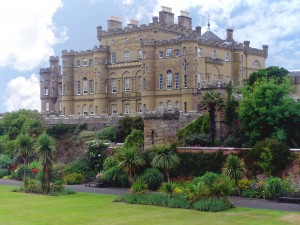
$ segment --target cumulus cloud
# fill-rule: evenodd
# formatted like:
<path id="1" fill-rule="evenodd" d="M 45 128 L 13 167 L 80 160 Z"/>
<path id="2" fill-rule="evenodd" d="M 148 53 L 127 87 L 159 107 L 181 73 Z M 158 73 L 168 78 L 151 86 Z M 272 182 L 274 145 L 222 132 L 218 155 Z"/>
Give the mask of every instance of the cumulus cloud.
<path id="1" fill-rule="evenodd" d="M 28 79 L 22 76 L 16 78 L 12 80 L 6 85 L 6 89 L 3 98 L 3 102 L 6 109 L 6 111 L 15 111 L 20 109 L 24 109 L 39 110 L 40 112 L 40 86 L 39 88 L 40 83 L 38 77 L 34 74 L 32 74 Z"/>
<path id="2" fill-rule="evenodd" d="M 0 37 L 0 67 L 12 67 L 20 71 L 29 70 L 34 68 L 54 53 L 53 48 L 55 44 L 63 42 L 67 39 L 67 30 L 65 27 L 59 28 L 53 24 L 53 16 L 58 9 L 63 6 L 61 0 L 12 0 L 7 1 L 1 1 L 0 6 L 0 26 L 2 30 Z"/>

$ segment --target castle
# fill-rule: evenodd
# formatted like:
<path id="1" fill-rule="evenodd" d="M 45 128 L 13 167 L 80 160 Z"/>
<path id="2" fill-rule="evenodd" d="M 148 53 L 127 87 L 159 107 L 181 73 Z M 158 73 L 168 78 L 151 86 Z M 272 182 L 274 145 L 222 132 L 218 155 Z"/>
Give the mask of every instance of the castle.
<path id="1" fill-rule="evenodd" d="M 268 56 L 268 46 L 263 44 L 262 49 L 250 48 L 250 41 L 245 41 L 241 43 L 236 42 L 233 37 L 233 29 L 227 28 L 227 35 L 224 40 L 212 32 L 208 23 L 207 31 L 203 32 L 200 26 L 192 30 L 192 19 L 187 12 L 181 11 L 177 25 L 174 21 L 174 15 L 171 8 L 162 7 L 158 17 L 154 16 L 148 25 L 139 25 L 139 21 L 131 20 L 127 27 L 123 27 L 119 17 L 112 16 L 107 23 L 107 31 L 103 30 L 102 26 L 97 26 L 97 36 L 99 44 L 90 50 L 82 51 L 62 51 L 62 69 L 60 66 L 58 57 L 50 57 L 50 67 L 40 69 L 40 86 L 41 110 L 42 114 L 71 115 L 96 115 L 107 114 L 111 115 L 138 114 L 146 109 L 151 111 L 164 108 L 169 109 L 176 108 L 183 113 L 200 112 L 199 102 L 204 91 L 214 89 L 225 92 L 228 83 L 231 79 L 234 87 L 243 84 L 244 80 L 248 78 L 251 73 L 261 68 L 265 68 L 265 61 Z"/>

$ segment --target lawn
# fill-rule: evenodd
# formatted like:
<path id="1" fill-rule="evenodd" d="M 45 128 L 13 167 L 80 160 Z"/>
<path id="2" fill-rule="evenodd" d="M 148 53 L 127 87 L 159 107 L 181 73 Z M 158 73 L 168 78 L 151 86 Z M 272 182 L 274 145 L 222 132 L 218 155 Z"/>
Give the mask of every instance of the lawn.
<path id="1" fill-rule="evenodd" d="M 133 205 L 112 202 L 116 196 L 82 193 L 78 193 L 74 195 L 60 196 L 58 197 L 26 194 L 11 192 L 15 187 L 0 185 L 0 225 L 23 225 L 27 224 L 34 225 L 44 225 L 48 224 L 59 225 L 97 225 L 95 224 L 107 225 L 123 224 L 129 225 L 158 224 L 176 225 L 180 224 L 184 225 L 203 224 L 207 225 L 212 224 L 229 224 L 233 225 L 244 224 L 258 224 L 260 225 L 267 224 L 275 225 L 300 224 L 300 213 L 293 213 L 271 210 L 263 210 L 243 208 L 235 208 L 223 212 L 213 213 L 202 212 L 194 210 L 174 209 L 153 206 Z"/>

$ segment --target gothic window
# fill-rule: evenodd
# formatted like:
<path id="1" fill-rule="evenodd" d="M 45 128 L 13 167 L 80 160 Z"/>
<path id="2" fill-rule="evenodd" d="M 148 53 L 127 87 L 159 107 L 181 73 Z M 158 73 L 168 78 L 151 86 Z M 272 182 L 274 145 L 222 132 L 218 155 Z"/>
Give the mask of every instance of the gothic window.
<path id="1" fill-rule="evenodd" d="M 161 73 L 159 76 L 159 89 L 162 90 L 163 90 L 163 76 Z"/>
<path id="2" fill-rule="evenodd" d="M 125 62 L 130 60 L 130 55 L 129 51 L 125 51 L 124 54 L 124 60 Z"/>
<path id="3" fill-rule="evenodd" d="M 125 78 L 124 81 L 124 88 L 125 92 L 130 92 L 130 78 Z"/>
<path id="4" fill-rule="evenodd" d="M 44 95 L 48 95 L 49 93 L 48 92 L 48 88 L 46 86 L 44 89 Z"/>
<path id="5" fill-rule="evenodd" d="M 258 60 L 255 60 L 253 63 L 253 69 L 261 69 L 261 66 Z"/>
<path id="6" fill-rule="evenodd" d="M 94 109 L 93 105 L 90 105 L 90 111 L 89 109 L 90 114 L 94 114 L 94 112 L 93 107 Z"/>
<path id="7" fill-rule="evenodd" d="M 186 47 L 183 47 L 183 55 L 187 55 L 187 51 Z"/>
<path id="8" fill-rule="evenodd" d="M 179 89 L 179 73 L 176 73 L 175 76 L 175 89 Z"/>
<path id="9" fill-rule="evenodd" d="M 111 81 L 112 89 L 112 93 L 117 93 L 117 80 L 116 79 L 112 79 Z"/>
<path id="10" fill-rule="evenodd" d="M 117 114 L 117 105 L 116 104 L 112 104 L 111 106 L 111 110 L 112 114 Z"/>
<path id="11" fill-rule="evenodd" d="M 167 90 L 171 90 L 172 88 L 172 71 L 170 70 L 168 70 L 166 74 L 166 88 Z"/>
<path id="12" fill-rule="evenodd" d="M 180 52 L 179 49 L 175 49 L 175 57 L 179 57 L 180 56 Z"/>
<path id="13" fill-rule="evenodd" d="M 111 62 L 112 64 L 116 64 L 117 60 L 116 59 L 116 52 L 112 52 L 114 53 L 111 53 Z"/>
<path id="14" fill-rule="evenodd" d="M 142 92 L 142 78 L 140 77 L 138 77 L 138 92 Z"/>
<path id="15" fill-rule="evenodd" d="M 169 99 L 167 102 L 167 110 L 171 110 L 172 108 L 172 103 Z"/>
<path id="16" fill-rule="evenodd" d="M 187 75 L 184 75 L 184 88 L 187 88 Z"/>
<path id="17" fill-rule="evenodd" d="M 216 50 L 212 50 L 212 59 L 216 59 Z"/>
<path id="18" fill-rule="evenodd" d="M 88 115 L 87 106 L 85 103 L 82 108 L 83 115 Z"/>
<path id="19" fill-rule="evenodd" d="M 229 53 L 227 52 L 225 52 L 225 61 L 229 61 Z"/>
<path id="20" fill-rule="evenodd" d="M 80 85 L 80 81 L 77 81 L 77 95 L 80 95 L 80 88 L 81 90 Z"/>
<path id="21" fill-rule="evenodd" d="M 140 48 L 137 53 L 137 59 L 140 60 L 142 59 L 142 50 Z"/>
<path id="22" fill-rule="evenodd" d="M 166 49 L 166 58 L 171 58 L 172 56 L 172 49 Z"/>
<path id="23" fill-rule="evenodd" d="M 85 76 L 83 79 L 83 95 L 87 95 L 88 93 L 88 84 L 87 79 Z"/>
<path id="24" fill-rule="evenodd" d="M 89 82 L 89 86 L 90 94 L 93 94 L 93 80 L 90 80 Z"/>
<path id="25" fill-rule="evenodd" d="M 49 102 L 46 102 L 45 109 L 46 112 L 49 112 L 50 110 Z"/>

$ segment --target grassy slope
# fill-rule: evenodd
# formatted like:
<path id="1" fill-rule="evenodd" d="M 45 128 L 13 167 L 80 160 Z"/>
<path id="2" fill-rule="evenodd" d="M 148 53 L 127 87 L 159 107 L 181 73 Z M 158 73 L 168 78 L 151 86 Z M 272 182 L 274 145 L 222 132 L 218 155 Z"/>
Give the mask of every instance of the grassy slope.
<path id="1" fill-rule="evenodd" d="M 223 212 L 213 213 L 200 212 L 195 210 L 172 209 L 153 206 L 133 205 L 112 202 L 115 196 L 83 193 L 79 193 L 72 195 L 56 197 L 18 193 L 10 192 L 14 187 L 0 185 L 0 225 L 21 225 L 25 224 L 36 225 L 54 224 L 57 225 L 78 225 L 82 224 L 87 225 L 95 224 L 108 225 L 121 224 L 132 225 L 153 224 L 157 225 L 160 224 L 175 225 L 180 224 L 184 225 L 203 224 L 230 224 L 234 225 L 243 224 L 270 224 L 274 225 L 281 224 L 300 224 L 300 213 L 290 213 L 278 211 L 237 208 Z"/>

